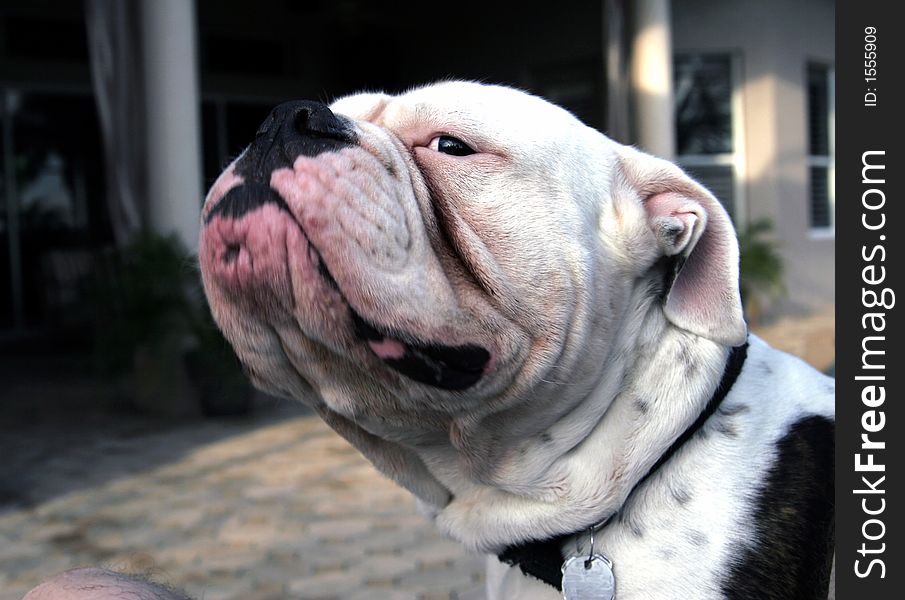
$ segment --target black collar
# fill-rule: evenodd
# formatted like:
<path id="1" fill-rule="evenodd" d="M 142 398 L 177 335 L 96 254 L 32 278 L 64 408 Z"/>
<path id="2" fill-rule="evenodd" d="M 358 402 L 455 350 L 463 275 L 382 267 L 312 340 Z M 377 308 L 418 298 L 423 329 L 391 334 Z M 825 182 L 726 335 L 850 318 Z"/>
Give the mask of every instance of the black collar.
<path id="1" fill-rule="evenodd" d="M 506 547 L 498 556 L 500 561 L 515 566 L 519 566 L 523 573 L 535 577 L 560 590 L 562 577 L 561 569 L 564 559 L 561 548 L 566 539 L 583 532 L 584 530 L 544 540 L 532 541 Z M 741 371 L 747 355 L 748 343 L 732 348 L 722 377 L 713 395 L 694 423 L 681 434 L 644 476 L 635 485 L 630 492 L 629 496 L 674 455 L 703 425 L 716 410 L 729 392 Z"/>

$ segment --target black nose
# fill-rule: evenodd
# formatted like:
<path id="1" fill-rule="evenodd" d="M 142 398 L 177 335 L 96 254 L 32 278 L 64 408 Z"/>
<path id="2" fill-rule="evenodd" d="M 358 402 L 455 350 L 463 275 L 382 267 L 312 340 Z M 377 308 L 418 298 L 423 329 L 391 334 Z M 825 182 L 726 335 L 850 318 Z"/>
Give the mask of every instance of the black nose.
<path id="1" fill-rule="evenodd" d="M 348 127 L 325 105 L 319 102 L 311 101 L 291 101 L 279 105 L 273 109 L 258 131 L 256 137 L 268 136 L 274 128 L 281 129 L 287 125 L 291 128 L 286 133 L 293 131 L 302 137 L 330 139 L 351 143 Z"/>
<path id="2" fill-rule="evenodd" d="M 274 108 L 259 128 L 254 140 L 236 165 L 235 172 L 249 181 L 268 184 L 272 170 L 291 166 L 298 156 L 315 156 L 325 152 L 337 151 L 358 142 L 350 122 L 337 116 L 323 103 L 311 101 L 292 101 L 281 104 Z"/>

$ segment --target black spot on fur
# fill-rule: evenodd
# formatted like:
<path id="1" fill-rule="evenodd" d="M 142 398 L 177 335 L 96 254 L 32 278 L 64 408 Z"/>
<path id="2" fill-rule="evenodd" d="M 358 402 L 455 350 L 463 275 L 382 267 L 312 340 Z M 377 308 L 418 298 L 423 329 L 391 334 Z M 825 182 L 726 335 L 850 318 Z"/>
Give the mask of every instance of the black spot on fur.
<path id="1" fill-rule="evenodd" d="M 686 489 L 682 488 L 674 488 L 670 487 L 669 490 L 672 497 L 680 506 L 684 506 L 690 501 L 692 496 Z"/>
<path id="2" fill-rule="evenodd" d="M 681 365 L 684 372 L 689 378 L 693 376 L 699 371 L 700 367 L 699 363 L 692 352 L 690 344 L 685 340 L 683 339 L 678 342 L 678 346 L 674 357 L 677 363 Z"/>
<path id="3" fill-rule="evenodd" d="M 286 213 L 292 214 L 284 199 L 268 185 L 252 182 L 248 182 L 230 189 L 205 218 L 205 223 L 209 223 L 217 216 L 230 219 L 238 219 L 248 213 L 268 204 L 272 204 Z"/>
<path id="4" fill-rule="evenodd" d="M 641 523 L 631 509 L 624 509 L 617 513 L 616 519 L 618 523 L 631 533 L 634 537 L 641 538 L 644 534 L 644 530 Z"/>
<path id="5" fill-rule="evenodd" d="M 507 547 L 498 557 L 501 562 L 507 564 L 519 567 L 523 573 L 545 582 L 556 589 L 561 591 L 562 573 L 560 569 L 564 558 L 562 551 L 562 536 L 548 540 L 529 542 Z"/>
<path id="6" fill-rule="evenodd" d="M 548 443 L 552 442 L 553 438 L 551 434 L 549 432 L 545 432 L 541 434 L 540 439 L 543 443 Z"/>
<path id="7" fill-rule="evenodd" d="M 658 554 L 663 561 L 668 561 L 674 558 L 676 554 L 675 550 L 671 548 L 662 548 L 658 550 Z"/>
<path id="8" fill-rule="evenodd" d="M 715 422 L 714 427 L 718 433 L 725 436 L 730 438 L 734 438 L 738 437 L 738 433 L 735 427 L 731 421 L 727 419 L 720 419 Z"/>
<path id="9" fill-rule="evenodd" d="M 643 415 L 647 414 L 649 410 L 649 402 L 641 398 L 636 398 L 634 401 L 634 407 Z"/>
<path id="10" fill-rule="evenodd" d="M 746 412 L 750 411 L 750 407 L 746 405 L 739 404 L 731 406 L 722 405 L 718 410 L 719 413 L 725 416 L 732 416 Z"/>
<path id="11" fill-rule="evenodd" d="M 778 456 L 758 494 L 754 512 L 755 533 L 751 538 L 752 545 L 743 542 L 736 549 L 736 559 L 722 585 L 723 593 L 728 600 L 809 600 L 826 599 L 834 545 L 834 423 L 826 418 L 814 416 L 798 421 L 778 443 Z"/>
<path id="12" fill-rule="evenodd" d="M 764 375 L 773 375 L 773 369 L 768 361 L 763 361 L 759 363 L 760 369 Z"/>
<path id="13" fill-rule="evenodd" d="M 685 536 L 692 545 L 699 548 L 705 546 L 709 541 L 706 535 L 700 531 L 694 530 L 686 532 Z"/>

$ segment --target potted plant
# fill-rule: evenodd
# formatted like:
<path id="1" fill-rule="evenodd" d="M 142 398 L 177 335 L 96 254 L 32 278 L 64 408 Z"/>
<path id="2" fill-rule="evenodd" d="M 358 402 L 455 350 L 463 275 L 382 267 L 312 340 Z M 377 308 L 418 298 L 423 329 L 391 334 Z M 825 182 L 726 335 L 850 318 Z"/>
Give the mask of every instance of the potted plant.
<path id="1" fill-rule="evenodd" d="M 768 219 L 760 219 L 752 223 L 738 235 L 740 254 L 740 289 L 743 303 L 748 320 L 753 323 L 757 323 L 771 300 L 783 294 L 785 290 L 782 282 L 783 268 L 782 259 L 773 240 L 768 237 L 773 228 L 772 222 Z"/>
<path id="2" fill-rule="evenodd" d="M 195 345 L 185 354 L 190 377 L 194 383 L 199 395 L 201 410 L 205 416 L 228 416 L 245 414 L 250 409 L 253 391 L 241 368 L 240 362 L 214 322 L 207 304 L 201 301 L 193 319 L 192 328 Z"/>
<path id="3" fill-rule="evenodd" d="M 238 368 L 238 363 L 213 321 L 201 293 L 195 259 L 185 249 L 177 237 L 145 233 L 137 236 L 124 248 L 107 254 L 100 262 L 94 288 L 96 354 L 101 368 L 120 377 L 134 406 L 143 411 L 171 416 L 239 414 L 248 410 L 252 391 Z"/>

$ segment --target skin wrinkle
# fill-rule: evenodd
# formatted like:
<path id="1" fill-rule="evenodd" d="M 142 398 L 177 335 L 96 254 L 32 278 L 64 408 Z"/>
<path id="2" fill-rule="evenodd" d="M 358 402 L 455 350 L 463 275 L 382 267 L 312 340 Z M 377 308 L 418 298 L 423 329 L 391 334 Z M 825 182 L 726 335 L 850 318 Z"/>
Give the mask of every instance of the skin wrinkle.
<path id="1" fill-rule="evenodd" d="M 470 469 L 470 474 L 479 481 L 490 484 L 496 484 L 506 479 L 505 474 L 498 472 L 486 471 L 487 457 L 506 452 L 506 448 L 500 442 L 501 438 L 498 433 L 496 440 L 492 437 L 483 443 L 478 438 L 483 431 L 497 432 L 504 428 L 502 424 L 509 420 L 507 413 L 490 404 L 483 414 L 471 415 L 469 420 L 470 426 L 461 430 L 460 437 L 464 447 L 470 447 L 477 461 L 471 461 L 467 463 Z M 515 377 L 528 381 L 524 385 L 530 385 L 532 377 L 525 375 L 526 371 L 531 365 L 529 361 L 525 361 Z M 538 431 L 530 430 L 515 433 L 516 437 L 531 436 L 536 435 Z M 554 360 L 546 359 L 548 367 L 561 358 L 562 354 L 562 345 Z M 545 382 L 544 375 L 549 372 L 549 368 L 534 376 L 541 382 Z M 524 407 L 515 407 L 516 412 L 522 412 Z M 540 344 L 542 340 L 535 340 L 531 344 Z M 552 419 L 557 421 L 557 415 L 552 415 Z M 546 472 L 548 467 L 544 467 L 540 470 Z M 540 354 L 535 350 L 532 354 Z M 498 463 L 506 463 L 497 459 Z M 535 428 L 542 430 L 543 426 Z M 487 421 L 493 418 L 493 422 Z"/>
<path id="2" fill-rule="evenodd" d="M 562 358 L 563 351 L 568 345 L 570 341 L 570 333 L 567 333 L 566 337 L 560 345 L 558 345 L 557 355 L 553 358 L 548 357 L 546 362 L 548 366 L 548 370 L 556 366 L 558 366 Z M 578 319 L 571 319 L 568 324 L 567 331 L 570 332 L 574 331 L 574 326 Z M 572 315 L 574 315 L 583 312 L 582 307 L 573 307 Z M 537 376 L 540 381 L 556 381 L 545 379 L 546 372 Z M 566 294 L 567 297 L 571 297 L 571 294 Z"/>
<path id="3" fill-rule="evenodd" d="M 507 312 L 502 304 L 503 296 L 491 282 L 489 277 L 482 275 L 482 271 L 475 268 L 474 261 L 468 259 L 463 251 L 464 246 L 461 239 L 461 235 L 456 228 L 452 226 L 453 217 L 451 209 L 437 190 L 437 185 L 433 180 L 430 174 L 422 172 L 431 199 L 430 204 L 433 208 L 439 228 L 447 246 L 458 259 L 459 264 L 463 267 L 465 273 L 469 275 L 472 281 L 478 285 L 490 299 L 500 303 L 494 307 L 503 312 Z M 518 324 L 514 320 L 513 324 Z"/>
<path id="4" fill-rule="evenodd" d="M 412 187 L 415 191 L 416 201 L 418 196 L 418 192 L 411 178 L 411 171 L 405 168 L 397 169 L 393 158 L 395 154 L 404 157 L 408 157 L 410 163 L 415 164 L 414 158 L 398 138 L 387 136 L 378 136 L 378 142 L 388 147 L 384 147 L 376 159 L 380 161 L 385 161 L 389 166 L 386 170 L 392 181 L 386 181 L 387 185 L 394 182 L 404 187 Z M 398 218 L 402 218 L 406 233 L 412 230 L 412 224 L 407 219 L 407 214 L 403 210 Z M 407 237 L 406 250 L 411 246 L 411 235 Z M 395 190 L 386 190 L 387 196 L 391 196 Z M 430 229 L 430 223 L 425 223 L 426 228 Z M 392 208 L 397 208 L 400 204 L 393 204 Z M 379 178 L 380 182 L 387 178 Z M 373 152 L 368 154 L 373 156 Z"/>
<path id="5" fill-rule="evenodd" d="M 381 147 L 376 147 L 370 144 L 370 140 L 367 136 L 361 135 L 360 147 L 377 160 L 392 179 L 404 184 L 403 177 L 407 177 L 408 173 L 406 169 L 398 169 L 396 165 L 391 150 L 397 150 L 390 140 L 386 140 L 381 136 L 376 136 L 376 141 Z M 359 131 L 365 132 L 362 128 L 366 123 L 359 125 Z"/>
<path id="6" fill-rule="evenodd" d="M 691 499 L 691 495 L 686 489 L 680 488 L 670 487 L 669 489 L 671 497 L 681 506 L 685 506 Z"/>
<path id="7" fill-rule="evenodd" d="M 306 233 L 306 238 L 308 239 L 308 243 L 313 247 L 313 243 L 312 245 Z M 341 220 L 339 223 L 341 227 L 344 227 L 344 225 Z M 319 260 L 323 262 L 323 257 L 319 255 Z M 329 265 L 327 267 L 329 270 Z M 327 262 L 323 263 L 326 264 L 326 263 Z"/>
<path id="8" fill-rule="evenodd" d="M 399 182 L 396 176 L 388 172 L 383 164 L 384 171 L 372 172 L 369 168 L 365 174 L 378 189 L 381 192 L 380 199 L 396 199 L 396 187 L 390 185 L 394 184 L 398 185 Z M 396 223 L 403 219 L 405 215 L 397 201 L 384 203 L 384 202 L 373 204 L 378 208 L 386 215 L 391 222 Z M 404 230 L 408 233 L 409 228 L 406 223 Z M 358 190 L 362 190 L 361 185 Z M 358 164 L 356 161 L 352 164 Z"/>
<path id="9" fill-rule="evenodd" d="M 302 374 L 295 366 L 288 349 L 287 349 L 283 339 L 276 327 L 271 324 L 267 325 L 269 332 L 276 341 L 281 352 L 281 357 L 285 363 L 292 366 L 296 377 L 303 378 Z"/>
<path id="10" fill-rule="evenodd" d="M 343 200 L 343 205 L 356 213 L 363 219 L 375 225 L 379 224 L 377 216 L 366 211 L 365 207 L 373 209 L 383 215 L 385 222 L 399 223 L 398 215 L 393 215 L 384 203 L 374 201 L 375 195 L 366 193 L 365 185 L 356 178 L 348 177 L 340 177 L 338 173 L 331 181 L 321 181 L 325 188 L 333 185 L 333 194 Z M 377 197 L 383 199 L 395 198 L 388 189 L 380 189 Z M 368 198 L 368 202 L 348 202 L 350 197 Z M 379 178 L 371 176 L 375 182 L 379 182 Z M 380 224 L 381 227 L 386 228 L 386 224 Z M 377 188 L 383 187 L 378 183 Z M 390 206 L 398 205 L 395 203 Z"/>
<path id="11" fill-rule="evenodd" d="M 285 262 L 285 280 L 289 283 L 289 287 L 292 292 L 288 294 L 289 302 L 288 312 L 293 315 L 297 312 L 296 294 L 294 292 L 295 285 L 293 280 L 290 255 L 292 255 L 289 250 L 289 242 L 288 235 L 283 235 L 283 241 L 284 251 L 287 258 Z M 309 242 L 309 249 L 308 258 L 312 265 L 316 267 L 313 263 L 316 258 L 310 255 L 312 248 Z"/>
<path id="12" fill-rule="evenodd" d="M 360 311 L 362 310 L 363 306 L 359 305 L 355 307 Z M 333 270 L 335 275 L 335 271 L 334 269 L 333 269 L 331 269 L 332 272 Z M 346 288 L 347 290 L 349 289 L 347 288 Z"/>
<path id="13" fill-rule="evenodd" d="M 349 197 L 370 197 L 361 186 L 349 178 L 342 178 L 335 176 L 331 178 L 321 177 L 319 182 L 326 189 L 330 189 L 330 185 L 335 187 L 331 190 L 338 202 L 341 202 L 343 207 L 356 213 L 360 219 L 368 222 L 382 232 L 386 230 L 385 226 L 378 223 L 372 215 L 362 209 L 362 202 L 348 202 Z M 367 247 L 362 240 L 361 232 L 356 230 L 349 230 L 346 220 L 338 218 L 337 222 L 340 228 L 365 252 L 374 256 L 375 252 L 374 247 Z M 377 208 L 387 217 L 393 217 L 381 204 L 372 202 L 368 206 Z M 404 268 L 405 262 L 399 268 Z"/>

